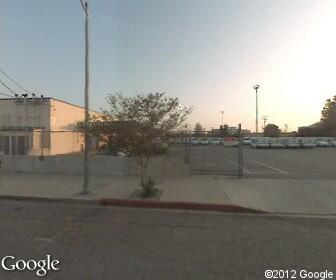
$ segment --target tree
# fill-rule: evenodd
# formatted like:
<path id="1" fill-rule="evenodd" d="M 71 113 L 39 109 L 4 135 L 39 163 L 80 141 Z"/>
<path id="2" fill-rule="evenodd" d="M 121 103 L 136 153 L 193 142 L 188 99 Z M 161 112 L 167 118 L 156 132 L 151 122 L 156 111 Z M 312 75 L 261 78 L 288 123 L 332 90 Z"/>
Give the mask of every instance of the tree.
<path id="1" fill-rule="evenodd" d="M 264 129 L 264 136 L 267 137 L 279 137 L 281 132 L 281 131 L 277 125 L 273 124 L 268 124 Z"/>
<path id="2" fill-rule="evenodd" d="M 313 124 L 309 126 L 301 127 L 299 127 L 298 131 L 298 135 L 301 136 L 336 136 L 336 95 L 331 99 L 327 99 L 323 108 L 321 112 L 321 117 L 320 121 Z"/>
<path id="3" fill-rule="evenodd" d="M 151 93 L 146 95 L 138 95 L 134 97 L 125 97 L 120 94 L 108 95 L 106 99 L 110 109 L 103 112 L 103 122 L 99 121 L 97 125 L 91 125 L 90 130 L 92 134 L 97 135 L 106 142 L 108 146 L 116 151 L 122 152 L 128 156 L 134 158 L 139 166 L 140 172 L 140 183 L 145 195 L 151 195 L 155 189 L 154 187 L 155 183 L 147 173 L 147 168 L 151 157 L 155 155 L 157 148 L 157 143 L 166 139 L 171 131 L 179 127 L 188 117 L 193 109 L 181 106 L 178 98 L 169 97 L 164 93 Z M 95 120 L 91 123 L 95 124 Z"/>
<path id="4" fill-rule="evenodd" d="M 336 130 L 336 95 L 331 99 L 327 99 L 325 103 L 324 107 L 321 113 L 321 124 L 328 134 Z"/>
<path id="5" fill-rule="evenodd" d="M 221 124 L 220 129 L 220 131 L 223 136 L 227 136 L 229 133 L 229 125 L 225 124 L 222 126 Z"/>
<path id="6" fill-rule="evenodd" d="M 194 134 L 199 135 L 203 134 L 204 130 L 201 124 L 200 123 L 196 123 L 195 127 L 194 128 Z"/>
<path id="7" fill-rule="evenodd" d="M 321 123 L 322 122 L 318 122 L 314 124 L 309 126 L 299 127 L 298 130 L 298 136 L 307 137 L 311 137 L 326 136 L 326 133 L 324 128 Z"/>

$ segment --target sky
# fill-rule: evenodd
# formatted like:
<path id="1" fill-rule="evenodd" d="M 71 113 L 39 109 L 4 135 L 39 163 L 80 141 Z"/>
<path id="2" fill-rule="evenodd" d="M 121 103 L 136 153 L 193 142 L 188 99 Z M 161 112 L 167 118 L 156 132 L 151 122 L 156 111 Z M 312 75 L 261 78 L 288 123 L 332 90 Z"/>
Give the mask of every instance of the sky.
<path id="1" fill-rule="evenodd" d="M 222 121 L 220 111 L 224 110 L 224 122 L 232 126 L 242 123 L 243 127 L 255 130 L 255 93 L 252 86 L 257 83 L 261 85 L 259 91 L 259 122 L 261 127 L 261 116 L 268 116 L 268 122 L 277 124 L 282 129 L 287 123 L 289 130 L 296 130 L 298 126 L 313 124 L 320 119 L 320 113 L 326 99 L 336 94 L 336 1 L 330 0 L 152 0 L 90 0 L 89 5 L 91 14 L 90 23 L 90 108 L 97 110 L 107 107 L 105 98 L 108 93 L 120 92 L 127 96 L 152 92 L 165 92 L 171 96 L 179 97 L 183 105 L 192 106 L 194 110 L 187 122 L 192 128 L 197 121 L 207 128 L 218 127 Z M 84 71 L 84 16 L 79 0 L 0 0 L 0 67 L 24 87 L 33 92 L 83 105 Z M 18 93 L 23 92 L 1 74 L 0 79 Z M 7 89 L 0 85 L 0 92 L 8 93 Z"/>

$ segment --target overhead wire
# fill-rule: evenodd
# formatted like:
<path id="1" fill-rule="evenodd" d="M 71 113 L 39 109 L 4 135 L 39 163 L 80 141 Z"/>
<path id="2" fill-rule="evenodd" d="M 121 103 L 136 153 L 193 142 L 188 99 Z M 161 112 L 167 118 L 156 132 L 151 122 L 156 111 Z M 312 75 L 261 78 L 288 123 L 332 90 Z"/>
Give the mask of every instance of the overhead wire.
<path id="1" fill-rule="evenodd" d="M 1 68 L 0 67 L 0 72 L 4 75 L 12 82 L 18 87 L 24 91 L 29 94 L 32 94 L 32 92 L 28 90 L 21 85 L 16 81 L 8 74 Z"/>

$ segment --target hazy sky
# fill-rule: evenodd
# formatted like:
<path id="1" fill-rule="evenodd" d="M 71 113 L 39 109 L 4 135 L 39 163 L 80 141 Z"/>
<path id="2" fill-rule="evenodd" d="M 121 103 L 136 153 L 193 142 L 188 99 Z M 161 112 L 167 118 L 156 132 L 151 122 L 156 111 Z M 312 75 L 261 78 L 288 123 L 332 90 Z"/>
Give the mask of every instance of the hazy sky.
<path id="1" fill-rule="evenodd" d="M 247 128 L 254 129 L 255 113 L 255 96 L 252 87 L 254 83 L 260 83 L 260 117 L 267 114 L 270 122 L 278 124 L 282 129 L 287 122 L 290 129 L 318 121 L 324 101 L 336 93 L 336 1 L 314 0 L 231 0 L 90 0 L 91 15 L 91 108 L 105 107 L 105 94 L 120 91 L 127 95 L 157 91 L 180 97 L 183 104 L 194 106 L 194 111 L 188 123 L 200 122 L 207 127 L 218 126 L 221 121 L 220 111 L 224 109 L 224 122 L 234 125 L 240 122 Z M 84 66 L 83 33 L 84 16 L 78 0 L 0 0 L 0 66 L 25 87 L 32 91 L 83 105 Z M 22 92 L 1 75 L 0 78 L 18 92 Z M 8 92 L 1 85 L 0 92 Z"/>

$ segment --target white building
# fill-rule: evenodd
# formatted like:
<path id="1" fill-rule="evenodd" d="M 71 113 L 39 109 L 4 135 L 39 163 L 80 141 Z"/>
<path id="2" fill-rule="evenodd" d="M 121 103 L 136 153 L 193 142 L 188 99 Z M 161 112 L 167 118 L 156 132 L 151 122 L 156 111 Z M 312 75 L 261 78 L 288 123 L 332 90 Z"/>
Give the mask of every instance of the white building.
<path id="1" fill-rule="evenodd" d="M 84 140 L 83 133 L 75 131 L 74 126 L 80 121 L 84 121 L 84 108 L 58 99 L 42 97 L 36 98 L 19 97 L 15 98 L 0 99 L 0 155 L 51 155 L 71 153 L 82 151 L 84 147 Z M 90 110 L 90 115 L 100 115 Z"/>

